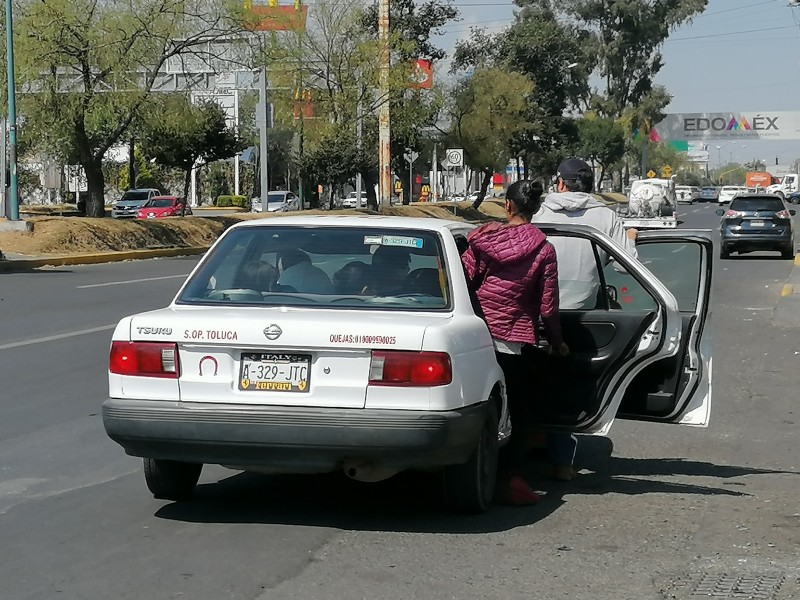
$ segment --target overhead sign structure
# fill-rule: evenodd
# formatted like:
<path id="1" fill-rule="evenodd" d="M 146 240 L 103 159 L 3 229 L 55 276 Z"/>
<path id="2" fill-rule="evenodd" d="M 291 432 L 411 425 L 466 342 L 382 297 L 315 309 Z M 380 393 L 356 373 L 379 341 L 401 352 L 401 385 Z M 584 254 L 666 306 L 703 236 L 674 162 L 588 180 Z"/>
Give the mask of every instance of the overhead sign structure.
<path id="1" fill-rule="evenodd" d="M 670 114 L 654 127 L 662 140 L 704 140 L 729 139 L 800 140 L 800 112 L 745 111 L 741 112 L 713 113 L 686 113 Z"/>

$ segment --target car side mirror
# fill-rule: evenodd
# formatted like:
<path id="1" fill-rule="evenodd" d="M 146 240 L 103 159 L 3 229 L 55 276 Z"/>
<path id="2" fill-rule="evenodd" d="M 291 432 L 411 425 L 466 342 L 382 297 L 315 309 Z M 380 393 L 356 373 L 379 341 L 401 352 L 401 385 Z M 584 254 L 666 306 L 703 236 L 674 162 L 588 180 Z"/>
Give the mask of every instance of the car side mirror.
<path id="1" fill-rule="evenodd" d="M 723 216 L 725 213 L 724 209 L 719 209 L 715 211 L 715 214 L 719 216 Z"/>
<path id="2" fill-rule="evenodd" d="M 796 214 L 796 210 L 790 208 L 789 213 L 791 216 L 795 216 Z"/>

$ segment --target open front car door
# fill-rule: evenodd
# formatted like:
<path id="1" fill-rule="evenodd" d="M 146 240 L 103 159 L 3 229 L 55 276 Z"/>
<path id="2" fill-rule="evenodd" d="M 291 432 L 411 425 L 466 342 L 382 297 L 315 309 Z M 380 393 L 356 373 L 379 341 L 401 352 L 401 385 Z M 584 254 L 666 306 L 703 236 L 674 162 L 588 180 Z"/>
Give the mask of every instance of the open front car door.
<path id="1" fill-rule="evenodd" d="M 638 244 L 640 260 L 634 259 L 608 237 L 591 227 L 541 224 L 541 229 L 547 234 L 559 257 L 562 330 L 571 355 L 563 359 L 539 349 L 529 351 L 534 370 L 532 377 L 533 420 L 544 429 L 606 435 L 617 416 L 622 418 L 706 426 L 710 412 L 711 368 L 710 345 L 703 335 L 708 325 L 708 308 L 711 284 L 712 244 L 708 233 L 691 231 L 658 231 L 642 233 Z M 591 282 L 574 274 L 577 256 L 585 261 L 577 271 L 584 275 L 594 269 Z"/>

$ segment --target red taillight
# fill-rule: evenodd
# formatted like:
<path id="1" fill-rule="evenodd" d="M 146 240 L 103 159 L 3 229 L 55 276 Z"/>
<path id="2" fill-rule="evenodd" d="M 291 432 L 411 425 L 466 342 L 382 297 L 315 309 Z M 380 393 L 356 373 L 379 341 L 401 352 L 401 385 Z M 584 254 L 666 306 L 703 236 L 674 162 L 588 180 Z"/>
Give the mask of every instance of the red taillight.
<path id="1" fill-rule="evenodd" d="M 180 374 L 180 369 L 177 344 L 171 343 L 113 341 L 110 353 L 109 369 L 111 373 L 123 375 L 168 378 L 178 378 Z"/>
<path id="2" fill-rule="evenodd" d="M 775 213 L 775 217 L 782 219 L 789 219 L 791 216 L 788 210 L 784 209 Z"/>
<path id="3" fill-rule="evenodd" d="M 727 210 L 724 214 L 724 218 L 737 218 L 743 216 L 743 213 L 733 210 Z"/>
<path id="4" fill-rule="evenodd" d="M 452 367 L 449 355 L 445 353 L 431 352 L 373 351 L 370 372 L 369 385 L 396 386 L 412 386 L 427 387 L 447 385 L 452 382 Z"/>

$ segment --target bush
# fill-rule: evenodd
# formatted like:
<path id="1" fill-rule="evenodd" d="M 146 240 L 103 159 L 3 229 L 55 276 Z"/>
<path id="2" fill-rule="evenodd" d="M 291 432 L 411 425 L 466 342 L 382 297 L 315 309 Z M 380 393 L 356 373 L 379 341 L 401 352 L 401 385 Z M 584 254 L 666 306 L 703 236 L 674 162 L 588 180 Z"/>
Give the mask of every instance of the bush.
<path id="1" fill-rule="evenodd" d="M 218 207 L 240 207 L 249 210 L 250 208 L 250 201 L 246 196 L 238 195 L 221 195 L 216 198 L 215 205 Z"/>

